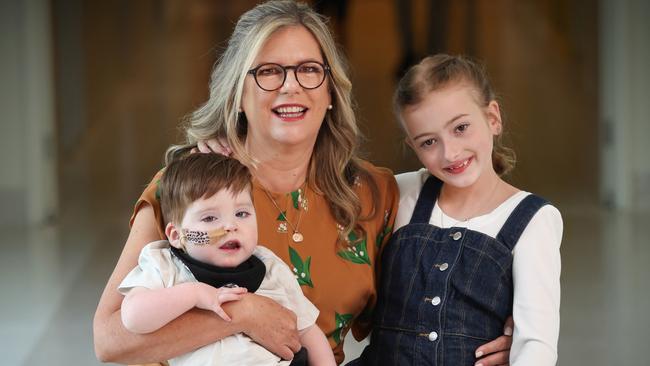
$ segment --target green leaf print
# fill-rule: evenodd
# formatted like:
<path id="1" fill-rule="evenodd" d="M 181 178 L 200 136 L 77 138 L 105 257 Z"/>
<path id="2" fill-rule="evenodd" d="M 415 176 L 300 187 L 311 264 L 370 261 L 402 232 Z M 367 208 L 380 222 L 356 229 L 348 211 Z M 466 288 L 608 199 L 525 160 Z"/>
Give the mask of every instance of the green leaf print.
<path id="1" fill-rule="evenodd" d="M 291 195 L 294 208 L 297 209 L 299 208 L 299 203 L 300 191 L 299 190 L 291 192 Z"/>
<path id="2" fill-rule="evenodd" d="M 380 248 L 386 235 L 390 233 L 392 231 L 392 227 L 388 226 L 385 226 L 383 230 L 377 235 L 376 242 L 376 248 Z"/>
<path id="3" fill-rule="evenodd" d="M 159 179 L 154 183 L 156 184 L 155 199 L 159 202 L 160 202 L 161 194 L 161 190 L 160 179 Z"/>
<path id="4" fill-rule="evenodd" d="M 313 288 L 314 287 L 311 279 L 310 268 L 311 260 L 311 256 L 307 257 L 307 258 L 303 263 L 302 259 L 296 250 L 291 247 L 289 247 L 290 260 L 294 268 L 293 269 L 294 274 L 296 277 L 299 285 L 306 285 Z"/>
<path id="5" fill-rule="evenodd" d="M 335 311 L 335 321 L 336 327 L 333 332 L 329 334 L 338 345 L 345 336 L 344 331 L 348 326 L 353 317 L 353 314 L 340 314 Z"/>
<path id="6" fill-rule="evenodd" d="M 287 221 L 286 218 L 286 211 L 282 211 L 276 219 L 278 221 Z"/>
<path id="7" fill-rule="evenodd" d="M 351 232 L 348 236 L 348 246 L 346 249 L 338 251 L 337 255 L 342 258 L 356 264 L 366 264 L 370 265 L 370 260 L 368 256 L 366 241 L 365 239 L 358 241 L 355 233 Z"/>

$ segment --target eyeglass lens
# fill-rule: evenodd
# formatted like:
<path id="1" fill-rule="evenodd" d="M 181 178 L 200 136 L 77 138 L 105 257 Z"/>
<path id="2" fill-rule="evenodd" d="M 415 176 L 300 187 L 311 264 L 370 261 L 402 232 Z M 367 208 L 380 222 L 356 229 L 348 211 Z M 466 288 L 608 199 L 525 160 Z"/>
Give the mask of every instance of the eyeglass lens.
<path id="1" fill-rule="evenodd" d="M 262 89 L 270 91 L 279 89 L 284 83 L 286 79 L 287 69 L 293 69 L 296 78 L 301 87 L 308 89 L 314 89 L 321 85 L 325 77 L 325 70 L 321 64 L 314 62 L 306 62 L 295 66 L 283 66 L 276 64 L 265 64 L 258 67 L 255 76 L 256 81 Z"/>

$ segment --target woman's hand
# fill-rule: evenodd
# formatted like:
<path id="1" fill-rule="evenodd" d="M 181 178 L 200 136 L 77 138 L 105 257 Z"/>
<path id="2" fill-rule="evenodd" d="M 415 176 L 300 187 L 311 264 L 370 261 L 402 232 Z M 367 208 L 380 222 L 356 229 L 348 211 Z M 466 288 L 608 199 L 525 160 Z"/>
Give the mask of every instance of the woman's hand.
<path id="1" fill-rule="evenodd" d="M 513 318 L 509 316 L 504 327 L 504 335 L 499 337 L 492 341 L 480 347 L 476 350 L 476 355 L 477 361 L 474 365 L 478 366 L 488 366 L 509 365 L 509 356 L 512 343 L 512 336 L 514 325 Z"/>
<path id="2" fill-rule="evenodd" d="M 243 332 L 255 341 L 271 352 L 286 360 L 292 359 L 294 355 L 301 347 L 299 336 L 297 329 L 297 319 L 294 313 L 269 298 L 253 294 L 244 294 L 237 304 L 246 304 L 241 306 L 233 307 L 228 303 L 224 305 L 234 322 L 240 322 Z"/>
<path id="3" fill-rule="evenodd" d="M 200 152 L 201 153 L 213 153 L 220 154 L 226 156 L 232 156 L 232 151 L 226 139 L 222 138 L 215 137 L 207 140 L 198 140 L 196 148 L 192 149 L 192 153 Z"/>

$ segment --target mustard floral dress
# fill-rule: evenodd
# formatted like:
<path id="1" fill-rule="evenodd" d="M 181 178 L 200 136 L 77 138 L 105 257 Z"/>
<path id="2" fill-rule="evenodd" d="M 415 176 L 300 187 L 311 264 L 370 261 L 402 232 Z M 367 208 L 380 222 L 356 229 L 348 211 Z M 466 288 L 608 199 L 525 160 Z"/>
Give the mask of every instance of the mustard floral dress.
<path id="1" fill-rule="evenodd" d="M 321 312 L 316 322 L 328 338 L 338 364 L 344 360 L 343 339 L 350 329 L 359 341 L 366 337 L 370 330 L 370 315 L 376 300 L 376 269 L 377 257 L 392 231 L 398 205 L 398 189 L 391 170 L 364 163 L 379 188 L 379 198 L 374 203 L 375 215 L 359 223 L 367 235 L 358 239 L 354 233 L 349 235 L 345 243 L 337 243 L 341 225 L 334 220 L 325 197 L 315 191 L 308 185 L 296 191 L 287 193 L 269 192 L 263 189 L 257 181 L 253 181 L 253 197 L 258 222 L 259 244 L 269 248 L 285 262 L 293 272 L 305 295 Z M 157 191 L 160 171 L 143 192 L 135 207 L 134 214 L 146 203 L 150 204 L 154 209 L 160 236 L 164 239 L 164 228 Z M 362 202 L 362 216 L 367 216 L 373 207 L 372 196 L 367 183 L 358 178 L 353 185 Z"/>

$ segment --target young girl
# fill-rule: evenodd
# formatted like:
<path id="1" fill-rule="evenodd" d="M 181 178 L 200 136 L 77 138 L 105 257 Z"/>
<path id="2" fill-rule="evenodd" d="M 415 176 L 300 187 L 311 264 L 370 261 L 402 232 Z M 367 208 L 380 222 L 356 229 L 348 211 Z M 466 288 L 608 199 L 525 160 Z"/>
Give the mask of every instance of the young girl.
<path id="1" fill-rule="evenodd" d="M 436 55 L 425 59 L 410 70 L 399 83 L 395 96 L 396 111 L 407 136 L 406 140 L 426 169 L 397 176 L 400 192 L 400 203 L 393 236 L 382 254 L 380 284 L 371 342 L 362 355 L 360 362 L 367 365 L 480 365 L 482 354 L 474 353 L 478 346 L 500 335 L 506 318 L 512 313 L 515 323 L 510 365 L 555 365 L 557 357 L 560 295 L 560 247 L 563 225 L 559 211 L 542 198 L 514 187 L 501 178 L 514 164 L 513 154 L 499 143 L 503 128 L 499 106 L 485 73 L 479 65 L 462 57 Z"/>

